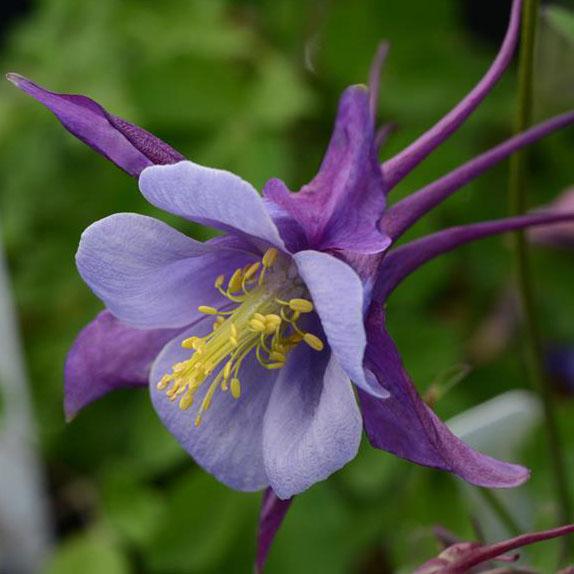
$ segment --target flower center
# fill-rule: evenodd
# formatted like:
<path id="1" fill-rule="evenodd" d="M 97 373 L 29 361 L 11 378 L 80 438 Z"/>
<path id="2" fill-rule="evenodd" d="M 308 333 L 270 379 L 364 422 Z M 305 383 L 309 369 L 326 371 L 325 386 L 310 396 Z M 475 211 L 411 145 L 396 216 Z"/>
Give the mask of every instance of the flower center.
<path id="1" fill-rule="evenodd" d="M 316 351 L 321 351 L 325 345 L 318 337 L 301 329 L 298 323 L 302 315 L 312 312 L 314 308 L 312 303 L 306 296 L 306 288 L 294 271 L 281 263 L 278 250 L 271 248 L 266 251 L 261 260 L 242 268 L 236 269 L 227 282 L 224 275 L 217 276 L 214 286 L 230 303 L 219 310 L 210 306 L 199 306 L 199 312 L 214 316 L 212 331 L 206 337 L 189 337 L 181 343 L 183 348 L 193 350 L 190 358 L 172 366 L 172 372 L 164 375 L 156 387 L 160 390 L 165 390 L 168 398 L 174 401 L 179 398 L 179 409 L 185 410 L 190 408 L 199 389 L 215 372 L 201 403 L 195 421 L 196 428 L 201 424 L 202 416 L 210 407 L 215 391 L 219 388 L 225 392 L 230 391 L 233 398 L 238 399 L 241 394 L 240 369 L 243 362 L 250 353 L 254 353 L 259 364 L 268 370 L 281 369 L 285 364 L 289 353 L 303 341 Z"/>

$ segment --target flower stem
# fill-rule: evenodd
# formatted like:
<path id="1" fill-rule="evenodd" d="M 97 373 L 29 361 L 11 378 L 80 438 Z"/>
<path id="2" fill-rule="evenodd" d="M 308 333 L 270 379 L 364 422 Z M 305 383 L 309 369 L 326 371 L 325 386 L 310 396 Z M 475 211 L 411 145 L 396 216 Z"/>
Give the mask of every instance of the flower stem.
<path id="1" fill-rule="evenodd" d="M 529 248 L 523 232 L 519 231 L 515 235 L 515 243 L 514 247 L 517 282 L 525 319 L 525 335 L 529 376 L 532 384 L 541 396 L 543 404 L 548 445 L 554 476 L 560 523 L 571 523 L 572 509 L 567 474 L 557 417 L 555 400 L 545 374 L 542 347 L 530 267 Z M 519 69 L 518 98 L 518 111 L 515 128 L 516 134 L 530 127 L 532 117 L 534 50 L 537 20 L 540 0 L 525 0 L 524 6 Z M 526 192 L 526 179 L 527 175 L 526 152 L 522 151 L 512 157 L 510 168 L 509 193 L 510 210 L 513 215 L 523 214 L 527 209 Z M 564 537 L 564 549 L 568 548 L 569 541 Z"/>
<path id="2" fill-rule="evenodd" d="M 508 532 L 509 536 L 516 536 L 521 535 L 522 531 L 512 515 L 507 508 L 499 498 L 494 491 L 484 488 L 478 488 L 477 490 L 485 502 L 496 516 L 499 521 Z"/>

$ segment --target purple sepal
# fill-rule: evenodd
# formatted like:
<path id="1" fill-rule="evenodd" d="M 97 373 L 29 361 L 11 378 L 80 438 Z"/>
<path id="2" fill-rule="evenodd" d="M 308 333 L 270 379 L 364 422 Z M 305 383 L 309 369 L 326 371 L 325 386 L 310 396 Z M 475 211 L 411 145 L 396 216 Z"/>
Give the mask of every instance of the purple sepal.
<path id="1" fill-rule="evenodd" d="M 377 253 L 388 247 L 390 240 L 377 226 L 385 208 L 385 185 L 378 161 L 375 143 L 374 121 L 370 111 L 370 95 L 365 86 L 352 86 L 345 91 L 341 99 L 334 131 L 326 154 L 318 173 L 312 181 L 296 193 L 291 193 L 287 187 L 276 182 L 267 185 L 264 191 L 266 199 L 277 204 L 297 222 L 305 232 L 309 248 L 322 251 L 333 249 L 365 253 Z"/>
<path id="2" fill-rule="evenodd" d="M 113 390 L 132 387 L 147 386 L 151 364 L 159 352 L 180 330 L 165 329 L 157 330 L 140 330 L 121 323 L 109 311 L 103 311 L 80 332 L 68 354 L 65 367 L 65 393 L 64 406 L 66 417 L 69 421 L 84 407 Z"/>
<path id="3" fill-rule="evenodd" d="M 270 487 L 263 494 L 259 520 L 259 528 L 257 544 L 256 574 L 261 574 L 263 573 L 266 560 L 275 536 L 285 517 L 294 498 L 285 500 L 279 499 Z"/>
<path id="4" fill-rule="evenodd" d="M 382 401 L 358 389 L 365 430 L 372 445 L 415 463 L 448 471 L 471 483 L 479 486 L 504 488 L 518 486 L 528 479 L 529 471 L 524 467 L 500 461 L 475 451 L 455 436 L 421 399 L 403 366 L 397 348 L 385 329 L 384 314 L 380 306 L 372 305 L 367 321 L 368 340 L 366 358 L 366 366 L 372 374 L 390 393 L 391 397 Z"/>
<path id="5" fill-rule="evenodd" d="M 539 213 L 468 225 L 449 228 L 421 238 L 406 244 L 390 252 L 383 261 L 379 269 L 379 279 L 375 286 L 373 298 L 378 301 L 384 302 L 401 281 L 425 263 L 464 244 L 490 236 L 528 227 L 555 224 L 574 221 L 574 211 L 570 213 L 551 212 Z"/>
<path id="6" fill-rule="evenodd" d="M 422 135 L 414 142 L 401 152 L 384 163 L 383 168 L 388 188 L 391 189 L 398 183 L 430 154 L 435 149 L 457 130 L 486 97 L 501 77 L 511 61 L 519 35 L 520 25 L 521 0 L 513 0 L 509 24 L 504 41 L 496 58 L 485 75 L 469 94 L 432 128 Z"/>
<path id="7" fill-rule="evenodd" d="M 145 167 L 160 164 L 171 164 L 185 159 L 181 154 L 152 134 L 108 112 L 96 102 L 82 95 L 60 94 L 49 91 L 20 75 L 12 73 L 7 75 L 8 80 L 51 110 L 67 130 L 89 146 L 132 176 L 137 177 Z"/>

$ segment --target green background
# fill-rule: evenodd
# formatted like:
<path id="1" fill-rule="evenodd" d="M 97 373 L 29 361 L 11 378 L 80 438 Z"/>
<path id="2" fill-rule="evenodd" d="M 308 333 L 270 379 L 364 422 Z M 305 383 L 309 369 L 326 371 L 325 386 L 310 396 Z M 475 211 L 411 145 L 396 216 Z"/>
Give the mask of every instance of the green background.
<path id="1" fill-rule="evenodd" d="M 389 38 L 392 47 L 384 75 L 379 118 L 400 126 L 381 155 L 389 158 L 449 110 L 478 80 L 496 53 L 497 43 L 471 30 L 464 18 L 464 3 L 451 0 L 266 1 L 182 0 L 37 0 L 30 11 L 11 26 L 2 46 L 2 70 L 19 72 L 56 91 L 88 94 L 112 112 L 154 132 L 194 161 L 236 172 L 259 188 L 270 177 L 281 177 L 295 190 L 314 175 L 329 137 L 339 95 L 347 85 L 365 81 L 377 41 Z M 130 211 L 155 215 L 202 239 L 207 232 L 154 210 L 139 194 L 136 182 L 67 134 L 46 110 L 5 82 L 0 88 L 0 217 L 33 394 L 33 401 L 57 541 L 54 555 L 46 570 L 49 574 L 82 574 L 251 572 L 260 495 L 231 492 L 195 466 L 158 422 L 145 392 L 119 392 L 99 401 L 66 426 L 62 413 L 63 363 L 74 334 L 102 308 L 75 271 L 74 255 L 82 230 L 95 220 L 116 212 Z M 467 501 L 447 474 L 417 467 L 370 448 L 365 439 L 359 457 L 330 479 L 297 498 L 277 539 L 268 565 L 271 573 L 408 572 L 437 552 L 431 526 L 441 523 L 463 537 L 474 537 Z M 474 353 L 472 336 L 509 282 L 512 258 L 508 240 L 495 238 L 461 249 L 424 268 L 406 282 L 389 303 L 390 329 L 421 392 Z M 399 186 L 392 197 L 405 195 L 510 135 L 515 111 L 516 72 L 512 69 L 467 125 Z M 574 100 L 574 27 L 568 13 L 555 12 L 543 22 L 544 43 L 538 52 L 536 114 L 539 119 L 570 108 Z M 574 253 L 538 249 L 534 255 L 534 274 L 544 335 L 549 340 L 574 343 Z M 509 389 L 528 387 L 519 340 L 514 339 L 494 358 L 475 367 L 464 381 L 439 400 L 436 410 L 444 419 Z M 506 215 L 507 163 L 488 172 L 418 224 L 409 238 L 448 226 Z M 534 146 L 530 155 L 529 195 L 531 205 L 545 204 L 574 180 L 574 133 L 570 130 Z M 535 471 L 525 491 L 535 502 L 537 527 L 555 526 L 555 501 L 543 432 L 538 429 L 518 457 Z M 570 473 L 574 477 L 574 402 L 567 396 L 559 404 Z M 555 549 L 550 542 L 533 553 L 532 559 L 544 564 Z"/>

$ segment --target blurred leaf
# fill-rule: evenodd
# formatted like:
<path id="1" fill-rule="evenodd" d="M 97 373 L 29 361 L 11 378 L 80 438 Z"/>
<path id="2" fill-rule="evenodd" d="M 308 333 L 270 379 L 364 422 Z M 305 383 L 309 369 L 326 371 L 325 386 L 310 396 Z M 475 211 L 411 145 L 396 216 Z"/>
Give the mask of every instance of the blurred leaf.
<path id="1" fill-rule="evenodd" d="M 125 537 L 127 541 L 142 546 L 150 542 L 156 531 L 157 525 L 161 518 L 163 507 L 162 497 L 154 490 L 138 482 L 134 476 L 129 465 L 116 465 L 108 473 L 104 480 L 103 491 L 103 509 L 111 525 L 119 535 Z"/>
<path id="2" fill-rule="evenodd" d="M 310 91 L 296 74 L 295 70 L 289 62 L 278 56 L 270 56 L 261 60 L 260 65 L 260 80 L 255 84 L 247 106 L 247 115 L 252 118 L 253 122 L 267 128 L 283 128 L 307 114 L 313 105 L 313 98 Z"/>
<path id="3" fill-rule="evenodd" d="M 244 493 L 234 492 L 220 483 L 203 471 L 198 471 L 177 481 L 167 494 L 163 516 L 157 525 L 157 530 L 153 542 L 147 549 L 147 555 L 154 572 L 192 572 L 215 571 L 225 558 L 234 541 L 243 529 L 250 528 L 255 532 L 255 523 L 251 521 L 254 498 Z"/>
<path id="4" fill-rule="evenodd" d="M 574 43 L 574 10 L 568 9 L 566 7 L 556 6 L 548 6 L 545 10 L 544 15 L 550 25 Z"/>
<path id="5" fill-rule="evenodd" d="M 131 572 L 127 559 L 104 531 L 93 530 L 67 540 L 58 547 L 46 570 L 46 574 L 92 574 L 127 574 Z"/>

